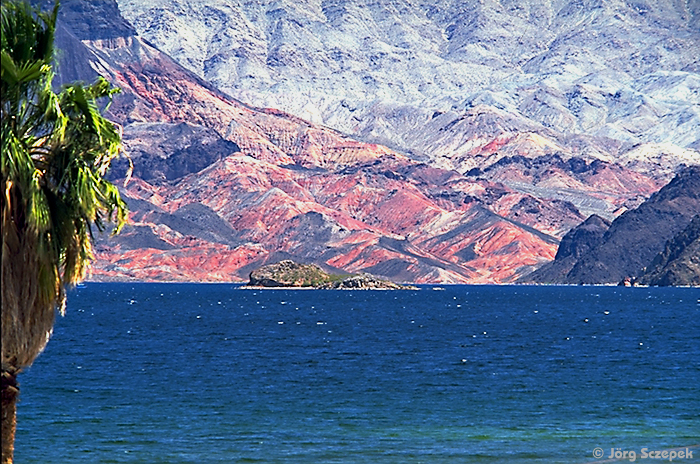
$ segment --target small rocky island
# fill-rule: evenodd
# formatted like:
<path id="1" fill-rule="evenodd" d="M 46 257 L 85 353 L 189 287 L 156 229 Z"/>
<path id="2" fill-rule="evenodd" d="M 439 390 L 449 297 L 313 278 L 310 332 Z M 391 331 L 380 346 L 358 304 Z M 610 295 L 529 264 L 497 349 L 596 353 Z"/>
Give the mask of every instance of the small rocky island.
<path id="1" fill-rule="evenodd" d="M 329 274 L 315 264 L 300 264 L 290 260 L 285 260 L 278 263 L 267 265 L 251 272 L 247 286 L 254 287 L 282 287 L 328 289 L 365 289 L 416 290 L 418 287 L 398 284 L 367 274 L 345 275 Z"/>

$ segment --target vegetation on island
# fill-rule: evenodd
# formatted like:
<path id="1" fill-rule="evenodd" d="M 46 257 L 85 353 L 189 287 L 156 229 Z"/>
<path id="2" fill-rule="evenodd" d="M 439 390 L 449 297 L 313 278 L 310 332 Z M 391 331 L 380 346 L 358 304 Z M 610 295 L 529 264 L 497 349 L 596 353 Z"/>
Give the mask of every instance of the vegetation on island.
<path id="1" fill-rule="evenodd" d="M 263 287 L 284 287 L 330 289 L 416 289 L 416 287 L 398 284 L 367 274 L 332 274 L 325 271 L 315 264 L 302 264 L 289 260 L 284 260 L 278 263 L 267 265 L 255 270 L 250 273 L 248 286 Z"/>
<path id="2" fill-rule="evenodd" d="M 116 187 L 104 178 L 111 161 L 121 150 L 120 129 L 101 115 L 96 100 L 111 97 L 117 90 L 102 78 L 88 86 L 78 83 L 64 86 L 59 93 L 54 92 L 52 85 L 54 74 L 54 34 L 59 4 L 50 13 L 34 9 L 25 2 L 3 1 L 1 8 L 1 108 L 2 192 L 0 196 L 2 223 L 2 463 L 11 463 L 13 459 L 17 399 L 19 392 L 17 375 L 32 363 L 45 347 L 53 328 L 55 311 L 65 309 L 66 287 L 80 282 L 84 278 L 91 256 L 92 225 L 101 230 L 110 222 L 116 224 L 115 233 L 126 220 L 127 208 Z"/>

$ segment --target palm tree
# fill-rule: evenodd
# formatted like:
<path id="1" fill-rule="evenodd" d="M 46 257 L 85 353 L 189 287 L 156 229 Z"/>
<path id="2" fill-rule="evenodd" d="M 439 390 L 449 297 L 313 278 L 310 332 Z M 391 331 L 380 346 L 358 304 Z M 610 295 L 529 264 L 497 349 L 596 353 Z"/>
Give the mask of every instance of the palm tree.
<path id="1" fill-rule="evenodd" d="M 30 365 L 44 348 L 52 331 L 56 309 L 64 311 L 66 298 L 65 288 L 83 279 L 91 256 L 92 224 L 102 231 L 108 222 L 116 224 L 115 233 L 126 220 L 127 210 L 116 187 L 103 178 L 111 161 L 120 152 L 121 140 L 119 128 L 102 116 L 96 104 L 98 98 L 112 96 L 117 90 L 102 78 L 92 85 L 73 84 L 65 87 L 57 94 L 52 89 L 53 39 L 59 3 L 48 14 L 16 0 L 2 2 L 1 71 L 1 150 L 2 155 L 0 196 L 2 235 L 2 462 L 11 463 L 13 459 L 18 373 Z"/>

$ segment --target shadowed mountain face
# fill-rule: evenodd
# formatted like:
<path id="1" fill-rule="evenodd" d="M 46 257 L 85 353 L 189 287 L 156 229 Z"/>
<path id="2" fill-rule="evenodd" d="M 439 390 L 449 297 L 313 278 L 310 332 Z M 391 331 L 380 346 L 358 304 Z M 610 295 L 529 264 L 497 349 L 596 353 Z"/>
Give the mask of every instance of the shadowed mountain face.
<path id="1" fill-rule="evenodd" d="M 127 142 L 128 152 L 134 167 L 133 174 L 139 178 L 154 184 L 159 184 L 179 179 L 189 174 L 198 172 L 226 156 L 240 151 L 238 145 L 221 137 L 215 130 L 201 126 L 180 122 L 178 123 L 135 123 L 127 125 L 124 132 L 124 138 Z M 124 177 L 129 166 L 124 158 L 113 163 L 111 171 L 114 177 Z"/>
<path id="2" fill-rule="evenodd" d="M 659 253 L 638 281 L 643 284 L 663 286 L 672 286 L 685 285 L 700 286 L 700 215 L 697 215 L 685 229 L 666 243 L 663 251 Z"/>
<path id="3" fill-rule="evenodd" d="M 628 277 L 636 278 L 646 273 L 640 281 L 657 285 L 697 285 L 698 259 L 696 230 L 697 216 L 700 212 L 700 166 L 685 168 L 667 185 L 638 207 L 621 215 L 610 224 L 600 218 L 593 216 L 570 232 L 563 238 L 554 262 L 547 264 L 523 280 L 534 282 L 580 284 L 617 283 Z"/>
<path id="4" fill-rule="evenodd" d="M 565 283 L 565 279 L 581 257 L 599 245 L 605 233 L 610 227 L 610 222 L 596 215 L 591 215 L 588 219 L 565 235 L 561 241 L 554 261 L 543 266 L 523 279 L 526 282 L 549 283 Z"/>
<path id="5" fill-rule="evenodd" d="M 84 7 L 80 0 L 65 0 L 59 21 L 62 78 L 92 80 L 98 73 L 123 89 L 110 108 L 109 116 L 123 126 L 125 147 L 134 162 L 134 177 L 123 191 L 132 210 L 129 227 L 118 238 L 100 238 L 93 278 L 110 279 L 227 281 L 245 279 L 252 268 L 283 259 L 316 263 L 328 270 L 341 270 L 352 273 L 366 271 L 401 281 L 424 282 L 511 282 L 554 257 L 560 237 L 585 218 L 580 211 L 597 211 L 614 217 L 660 187 L 659 179 L 604 160 L 540 152 L 535 157 L 505 150 L 495 156 L 470 155 L 470 175 L 436 162 L 424 163 L 381 145 L 360 142 L 337 131 L 276 110 L 256 108 L 233 99 L 140 38 L 116 12 L 115 1 L 101 0 Z M 539 146 L 539 134 L 525 133 L 504 144 L 497 133 L 489 147 Z M 478 124 L 483 116 L 476 114 L 453 124 Z M 115 180 L 125 173 L 126 164 L 114 165 Z M 88 21 L 94 29 L 79 26 Z"/>
<path id="6" fill-rule="evenodd" d="M 120 10 L 142 36 L 226 93 L 254 105 L 274 107 L 335 128 L 366 141 L 384 144 L 439 167 L 465 172 L 476 167 L 486 168 L 504 156 L 524 155 L 530 157 L 558 154 L 565 158 L 580 157 L 619 162 L 668 182 L 679 164 L 700 163 L 700 64 L 696 55 L 700 47 L 700 8 L 697 1 L 651 0 L 624 1 L 534 0 L 504 1 L 424 0 L 420 1 L 270 0 L 232 2 L 225 0 L 118 0 Z"/>

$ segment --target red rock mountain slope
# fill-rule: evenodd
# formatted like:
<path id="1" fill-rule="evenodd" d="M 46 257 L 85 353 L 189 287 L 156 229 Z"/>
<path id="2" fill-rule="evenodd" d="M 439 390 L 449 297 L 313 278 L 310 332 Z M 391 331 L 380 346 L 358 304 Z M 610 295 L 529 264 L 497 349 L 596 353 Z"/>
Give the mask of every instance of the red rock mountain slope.
<path id="1" fill-rule="evenodd" d="M 92 280 L 235 281 L 245 279 L 252 268 L 287 258 L 351 272 L 369 272 L 400 281 L 458 283 L 510 282 L 554 258 L 560 237 L 585 218 L 569 200 L 537 195 L 549 186 L 571 185 L 585 202 L 607 201 L 623 207 L 629 201 L 660 188 L 654 180 L 613 165 L 545 159 L 518 156 L 515 148 L 487 173 L 475 171 L 467 175 L 426 165 L 382 146 L 358 142 L 335 131 L 274 110 L 252 108 L 224 95 L 133 34 L 128 25 L 85 36 L 65 14 L 58 38 L 65 62 L 73 63 L 70 70 L 87 79 L 98 73 L 123 89 L 108 112 L 124 129 L 125 146 L 134 163 L 134 176 L 123 190 L 131 210 L 130 223 L 118 237 L 99 237 Z M 507 187 L 500 178 L 532 185 L 532 194 Z M 113 166 L 115 181 L 126 172 L 124 161 Z"/>

